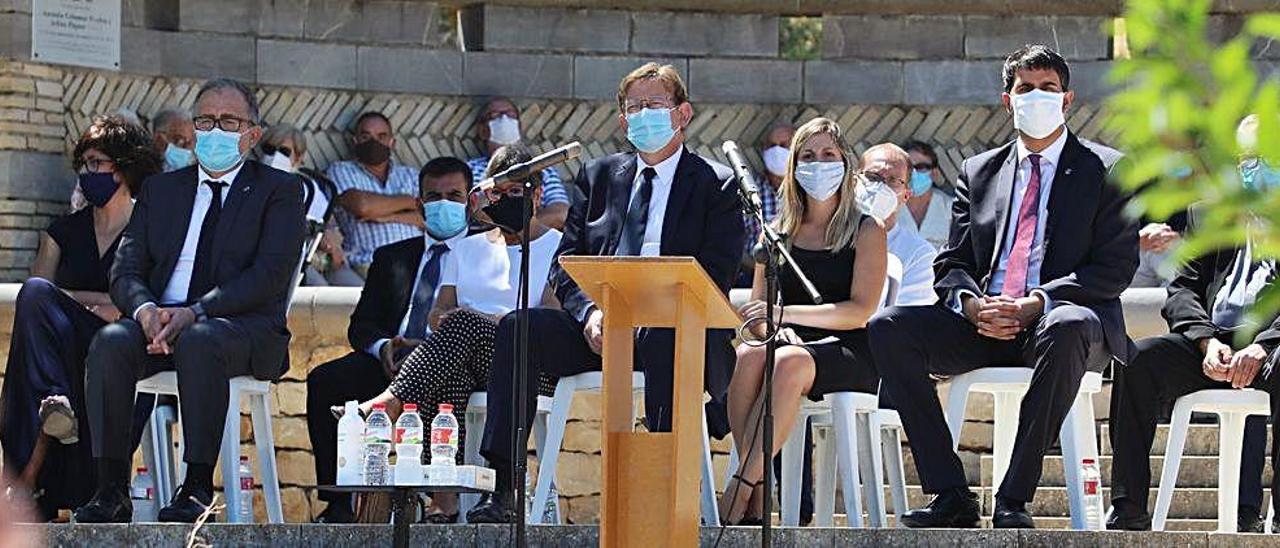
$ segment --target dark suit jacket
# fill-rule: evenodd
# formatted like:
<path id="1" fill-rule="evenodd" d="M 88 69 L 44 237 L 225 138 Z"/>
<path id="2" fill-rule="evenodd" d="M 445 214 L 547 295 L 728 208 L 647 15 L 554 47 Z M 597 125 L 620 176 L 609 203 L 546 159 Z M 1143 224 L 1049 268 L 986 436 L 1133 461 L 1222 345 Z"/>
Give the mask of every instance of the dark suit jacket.
<path id="1" fill-rule="evenodd" d="M 676 169 L 662 227 L 661 256 L 694 256 L 722 291 L 728 292 L 740 261 L 745 234 L 736 187 L 720 190 L 733 175 L 727 166 L 706 160 L 685 148 Z M 557 256 L 608 256 L 616 254 L 636 173 L 637 157 L 636 153 L 618 153 L 587 162 L 577 174 L 574 184 L 586 198 L 570 208 Z M 732 370 L 732 353 L 725 354 L 732 333 L 714 329 L 708 336 L 707 383 L 713 396 L 723 391 Z M 552 262 L 550 281 L 564 309 L 581 323 L 594 304 L 557 262 Z M 656 349 L 652 361 L 661 359 Z M 668 349 L 666 359 L 669 364 L 672 358 Z"/>
<path id="2" fill-rule="evenodd" d="M 1044 237 L 1044 253 L 1039 286 L 1053 302 L 1074 304 L 1091 308 L 1102 321 L 1108 350 L 1122 362 L 1127 361 L 1132 344 L 1127 336 L 1119 296 L 1128 286 L 1138 265 L 1138 224 L 1124 212 L 1129 196 L 1107 181 L 1112 168 L 1122 155 L 1114 150 L 1069 134 L 1056 169 L 1047 207 L 1048 216 Z M 1017 164 L 1016 142 L 964 160 L 956 187 L 952 227 L 948 244 L 939 254 L 935 263 L 937 293 L 944 303 L 950 303 L 958 291 L 965 290 L 981 295 L 986 294 L 1002 248 L 1009 216 Z"/>
<path id="3" fill-rule="evenodd" d="M 355 351 L 362 353 L 379 339 L 392 338 L 399 334 L 400 325 L 410 306 L 415 280 L 425 249 L 425 240 L 419 237 L 407 239 L 380 247 L 375 250 L 360 297 L 351 316 L 348 332 L 349 341 Z"/>
<path id="4" fill-rule="evenodd" d="M 285 319 L 293 276 L 299 265 L 305 227 L 301 186 L 296 176 L 248 160 L 227 190 L 212 247 L 215 288 L 198 299 L 209 317 L 230 319 L 248 331 L 252 340 L 251 369 L 259 379 L 277 379 L 288 367 L 287 353 L 290 336 Z M 130 317 L 138 307 L 148 302 L 160 303 L 160 297 L 170 279 L 186 237 L 198 183 L 198 167 L 192 166 L 172 172 L 154 175 L 144 182 L 131 218 L 123 234 L 112 270 L 110 293 L 115 306 Z"/>

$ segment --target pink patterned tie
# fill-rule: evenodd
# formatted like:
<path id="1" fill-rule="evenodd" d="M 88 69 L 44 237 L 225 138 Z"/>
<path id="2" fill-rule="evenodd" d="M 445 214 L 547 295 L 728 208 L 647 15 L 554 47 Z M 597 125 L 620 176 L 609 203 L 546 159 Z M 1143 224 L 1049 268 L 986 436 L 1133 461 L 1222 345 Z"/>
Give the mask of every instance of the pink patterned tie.
<path id="1" fill-rule="evenodd" d="M 1032 154 L 1027 157 L 1031 163 L 1031 172 L 1029 184 L 1023 198 L 1017 220 L 1015 240 L 1008 259 L 1001 294 L 1018 299 L 1026 295 L 1030 253 L 1033 244 L 1038 223 L 1038 206 L 1041 180 L 1040 155 Z"/>

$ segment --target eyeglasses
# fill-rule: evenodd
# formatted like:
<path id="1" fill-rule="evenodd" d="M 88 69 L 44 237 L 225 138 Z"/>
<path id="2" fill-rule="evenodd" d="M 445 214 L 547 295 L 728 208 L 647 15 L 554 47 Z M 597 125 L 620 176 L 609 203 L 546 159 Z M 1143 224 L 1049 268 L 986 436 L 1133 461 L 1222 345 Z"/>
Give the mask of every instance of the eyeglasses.
<path id="1" fill-rule="evenodd" d="M 511 184 L 502 188 L 496 185 L 484 190 L 486 197 L 492 202 L 497 201 L 505 197 L 519 198 L 525 196 L 525 189 L 523 185 L 517 184 Z"/>
<path id="2" fill-rule="evenodd" d="M 114 165 L 114 161 L 110 159 L 90 158 L 83 161 L 81 171 L 91 173 L 98 173 L 111 172 Z"/>
<path id="3" fill-rule="evenodd" d="M 279 147 L 267 144 L 264 144 L 260 146 L 265 155 L 271 155 L 279 152 L 283 154 L 287 157 L 292 158 L 293 152 L 290 147 L 284 146 Z"/>
<path id="4" fill-rule="evenodd" d="M 667 110 L 671 109 L 675 107 L 675 102 L 672 98 L 658 97 L 636 99 L 635 101 L 628 100 L 625 104 L 624 110 L 628 114 L 635 114 L 646 108 L 652 109 Z"/>
<path id="5" fill-rule="evenodd" d="M 912 168 L 916 171 L 930 171 L 936 167 L 933 163 L 920 162 L 912 165 Z"/>
<path id="6" fill-rule="evenodd" d="M 213 130 L 215 126 L 224 131 L 231 132 L 239 132 L 255 125 L 252 121 L 229 115 L 216 118 L 209 116 L 198 116 L 193 118 L 193 124 L 196 130 L 203 131 L 209 131 Z"/>
<path id="7" fill-rule="evenodd" d="M 867 171 L 863 171 L 862 174 L 869 182 L 886 184 L 893 187 L 905 187 L 907 183 L 903 180 L 895 177 L 889 177 L 876 172 Z"/>

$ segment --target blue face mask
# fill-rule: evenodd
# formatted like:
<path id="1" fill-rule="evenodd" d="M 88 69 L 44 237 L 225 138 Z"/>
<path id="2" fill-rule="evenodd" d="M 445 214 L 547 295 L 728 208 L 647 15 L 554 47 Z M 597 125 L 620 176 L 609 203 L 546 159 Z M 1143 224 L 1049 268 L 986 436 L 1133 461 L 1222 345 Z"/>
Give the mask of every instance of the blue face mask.
<path id="1" fill-rule="evenodd" d="M 627 139 L 640 151 L 646 153 L 653 153 L 659 151 L 671 141 L 675 134 L 670 114 L 675 109 L 656 109 L 644 108 L 639 112 L 627 115 Z"/>
<path id="2" fill-rule="evenodd" d="M 115 180 L 113 174 L 109 173 L 83 173 L 78 176 L 81 191 L 85 198 L 92 206 L 100 208 L 106 205 L 116 193 L 119 185 Z"/>
<path id="3" fill-rule="evenodd" d="M 239 164 L 242 158 L 242 154 L 239 148 L 241 134 L 225 131 L 219 128 L 215 128 L 209 131 L 196 131 L 196 143 L 194 154 L 200 165 L 208 171 L 215 172 L 225 172 Z"/>
<path id="4" fill-rule="evenodd" d="M 1243 185 L 1249 189 L 1257 191 L 1268 191 L 1280 186 L 1280 171 L 1270 165 L 1265 161 L 1261 159 L 1245 163 L 1248 164 L 1241 168 L 1241 173 Z"/>
<path id="5" fill-rule="evenodd" d="M 190 150 L 176 146 L 170 142 L 166 147 L 164 154 L 165 168 L 166 171 L 172 171 L 192 165 L 195 161 L 194 153 Z"/>
<path id="6" fill-rule="evenodd" d="M 922 171 L 913 169 L 909 184 L 913 196 L 920 196 L 927 192 L 933 186 L 930 170 Z"/>
<path id="7" fill-rule="evenodd" d="M 467 227 L 466 208 L 464 204 L 444 199 L 423 203 L 424 217 L 427 231 L 430 236 L 438 240 L 445 240 L 454 236 Z"/>

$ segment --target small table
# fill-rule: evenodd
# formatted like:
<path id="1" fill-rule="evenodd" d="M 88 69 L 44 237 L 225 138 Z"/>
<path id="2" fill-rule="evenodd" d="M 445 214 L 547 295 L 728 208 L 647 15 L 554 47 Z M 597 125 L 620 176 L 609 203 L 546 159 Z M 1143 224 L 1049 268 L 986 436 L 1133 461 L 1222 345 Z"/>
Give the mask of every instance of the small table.
<path id="1" fill-rule="evenodd" d="M 322 491 L 356 494 L 377 494 L 381 493 L 390 494 L 392 499 L 391 516 L 393 523 L 393 547 L 398 548 L 406 548 L 409 544 L 409 536 L 411 519 L 409 509 L 412 498 L 421 493 L 488 493 L 488 490 L 458 485 L 387 485 L 383 486 L 371 485 L 322 485 L 317 488 Z"/>

